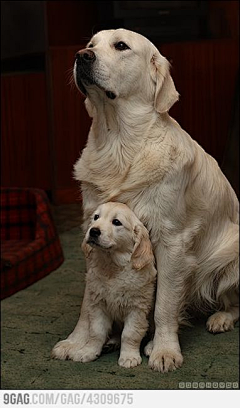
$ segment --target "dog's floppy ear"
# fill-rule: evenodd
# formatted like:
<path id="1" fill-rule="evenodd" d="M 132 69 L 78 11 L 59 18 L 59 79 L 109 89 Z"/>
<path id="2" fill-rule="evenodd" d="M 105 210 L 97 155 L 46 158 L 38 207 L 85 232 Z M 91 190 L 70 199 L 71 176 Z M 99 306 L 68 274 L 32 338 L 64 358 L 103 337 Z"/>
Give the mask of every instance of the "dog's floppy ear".
<path id="1" fill-rule="evenodd" d="M 155 94 L 154 106 L 157 112 L 162 113 L 167 112 L 179 98 L 179 94 L 176 90 L 173 80 L 170 74 L 170 64 L 165 57 L 162 56 L 159 52 L 155 52 L 151 59 L 152 68 L 154 75 L 154 79 L 156 83 Z"/>
<path id="2" fill-rule="evenodd" d="M 149 237 L 149 235 L 147 229 L 142 225 L 136 225 L 134 229 L 135 243 L 131 259 L 133 268 L 137 270 L 140 270 L 145 266 L 153 262 L 154 262 L 154 257 L 151 244 Z"/>
<path id="3" fill-rule="evenodd" d="M 83 251 L 86 258 L 88 258 L 92 250 L 92 247 L 91 246 L 87 244 L 85 237 L 84 239 L 81 246 L 82 250 Z"/>

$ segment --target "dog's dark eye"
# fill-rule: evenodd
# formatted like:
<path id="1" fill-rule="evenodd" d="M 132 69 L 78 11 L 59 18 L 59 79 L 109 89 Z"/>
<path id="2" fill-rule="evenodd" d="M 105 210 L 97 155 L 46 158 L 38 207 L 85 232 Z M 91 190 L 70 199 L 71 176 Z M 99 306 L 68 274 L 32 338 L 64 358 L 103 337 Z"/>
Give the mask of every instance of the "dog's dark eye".
<path id="1" fill-rule="evenodd" d="M 123 51 L 129 49 L 130 49 L 128 45 L 121 41 L 116 43 L 115 42 L 114 46 L 116 50 Z"/>
<path id="2" fill-rule="evenodd" d="M 96 221 L 99 217 L 98 213 L 97 215 L 96 213 L 94 216 L 94 221 Z"/>
<path id="3" fill-rule="evenodd" d="M 93 48 L 93 44 L 91 42 L 88 46 L 88 48 Z"/>
<path id="4" fill-rule="evenodd" d="M 112 224 L 116 226 L 120 226 L 123 224 L 117 219 L 113 219 Z"/>

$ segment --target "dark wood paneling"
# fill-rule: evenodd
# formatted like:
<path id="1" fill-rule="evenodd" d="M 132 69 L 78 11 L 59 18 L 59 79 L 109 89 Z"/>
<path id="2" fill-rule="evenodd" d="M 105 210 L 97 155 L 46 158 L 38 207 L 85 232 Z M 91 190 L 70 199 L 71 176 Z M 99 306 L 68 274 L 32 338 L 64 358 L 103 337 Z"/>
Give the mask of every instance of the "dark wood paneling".
<path id="1" fill-rule="evenodd" d="M 97 22 L 97 2 L 93 1 L 46 1 L 47 30 L 48 34 L 48 46 L 61 46 L 78 44 L 82 42 L 86 41 L 86 36 L 91 37 L 94 27 Z"/>
<path id="2" fill-rule="evenodd" d="M 80 204 L 82 200 L 82 198 L 79 186 L 77 184 L 68 189 L 66 188 L 58 188 L 54 190 L 54 196 L 53 194 L 54 202 L 56 205 L 63 204 L 70 204 L 76 202 Z"/>
<path id="3" fill-rule="evenodd" d="M 55 164 L 55 190 L 63 190 L 71 188 L 77 188 L 77 184 L 73 177 L 73 166 L 85 145 L 91 122 L 84 105 L 84 98 L 77 89 L 71 79 L 75 53 L 84 45 L 76 47 L 54 47 L 50 49 L 49 53 L 51 73 L 52 104 L 53 124 L 53 129 Z"/>
<path id="4" fill-rule="evenodd" d="M 2 186 L 33 187 L 43 188 L 47 190 L 51 188 L 50 154 L 49 149 L 47 117 L 46 88 L 45 73 L 30 73 L 28 74 L 19 74 L 2 76 L 1 81 L 1 93 L 2 115 L 1 122 L 2 144 Z"/>
<path id="5" fill-rule="evenodd" d="M 204 149 L 216 159 L 221 164 L 226 145 L 232 113 L 234 93 L 236 84 L 238 69 L 238 45 L 237 41 L 226 40 L 201 42 L 168 44 L 160 47 L 160 52 L 172 62 L 172 75 L 177 89 L 180 94 L 180 101 L 171 109 L 170 113 L 191 136 L 200 143 Z"/>
<path id="6" fill-rule="evenodd" d="M 208 2 L 209 10 L 209 19 L 210 27 L 212 34 L 215 38 L 224 38 L 229 37 L 237 40 L 239 37 L 239 1 L 229 1 L 231 0 L 224 1 L 222 0 L 218 1 L 214 0 Z"/>

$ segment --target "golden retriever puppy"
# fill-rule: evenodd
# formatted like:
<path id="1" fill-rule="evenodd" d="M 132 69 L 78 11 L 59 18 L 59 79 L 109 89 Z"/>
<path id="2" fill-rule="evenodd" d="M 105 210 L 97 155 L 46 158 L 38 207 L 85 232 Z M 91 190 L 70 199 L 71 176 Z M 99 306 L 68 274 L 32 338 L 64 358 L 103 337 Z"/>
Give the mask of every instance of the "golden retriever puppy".
<path id="1" fill-rule="evenodd" d="M 232 188 L 214 159 L 209 155 L 169 116 L 168 111 L 179 98 L 169 70 L 169 63 L 149 40 L 139 34 L 123 29 L 101 31 L 93 36 L 85 48 L 77 53 L 74 68 L 74 76 L 77 87 L 86 95 L 86 107 L 93 121 L 89 134 L 87 144 L 75 166 L 75 177 L 81 183 L 84 217 L 83 230 L 87 231 L 91 215 L 99 204 L 109 201 L 117 201 L 127 204 L 148 230 L 155 255 L 158 274 L 155 310 L 155 333 L 153 341 L 146 350 L 151 368 L 163 372 L 171 371 L 182 365 L 183 359 L 178 338 L 178 319 L 185 307 L 195 304 L 202 311 L 208 304 L 215 312 L 207 322 L 208 331 L 215 332 L 231 330 L 239 316 L 238 295 L 239 281 L 238 258 L 239 249 L 238 200 Z M 85 298 L 82 307 L 83 313 L 74 331 L 76 351 L 81 343 L 81 337 L 89 323 L 87 313 L 84 320 Z"/>
<path id="2" fill-rule="evenodd" d="M 103 347 L 111 331 L 113 322 L 123 323 L 123 329 L 121 337 L 121 348 L 118 364 L 123 367 L 130 368 L 141 364 L 140 343 L 148 328 L 148 316 L 153 305 L 154 289 L 157 271 L 154 266 L 154 258 L 148 232 L 132 211 L 125 204 L 110 202 L 99 206 L 93 215 L 82 246 L 86 256 L 87 264 L 85 299 L 85 311 L 88 316 L 89 324 L 86 333 L 82 333 L 84 339 L 80 347 L 75 351 L 74 335 L 70 335 L 67 340 L 57 343 L 52 352 L 53 357 L 62 359 L 71 358 L 75 361 L 88 362 L 95 360 L 101 353 Z"/>

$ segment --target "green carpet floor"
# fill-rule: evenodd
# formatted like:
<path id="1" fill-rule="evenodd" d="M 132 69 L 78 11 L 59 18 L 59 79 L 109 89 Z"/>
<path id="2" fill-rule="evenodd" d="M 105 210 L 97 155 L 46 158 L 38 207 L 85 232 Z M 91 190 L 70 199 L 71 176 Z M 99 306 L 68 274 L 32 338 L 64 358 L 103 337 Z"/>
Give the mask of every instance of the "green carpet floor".
<path id="1" fill-rule="evenodd" d="M 58 340 L 66 338 L 73 329 L 78 319 L 84 287 L 85 262 L 80 247 L 82 238 L 80 228 L 80 216 L 76 207 L 66 206 L 59 210 L 55 211 L 55 219 L 58 226 L 61 241 L 65 256 L 65 260 L 61 267 L 37 283 L 1 302 L 2 320 L 2 389 L 57 389 L 61 390 L 72 389 L 147 389 L 212 388 L 238 388 L 239 375 L 238 356 L 238 326 L 234 331 L 218 335 L 212 335 L 205 330 L 205 320 L 193 320 L 194 327 L 181 329 L 180 338 L 184 359 L 183 367 L 171 373 L 163 374 L 151 371 L 147 364 L 147 358 L 143 357 L 142 365 L 132 369 L 120 368 L 117 363 L 118 357 L 118 351 L 103 355 L 95 362 L 84 364 L 67 361 L 57 361 L 50 358 L 51 349 Z"/>

